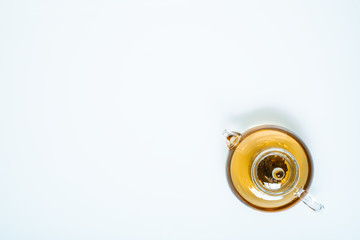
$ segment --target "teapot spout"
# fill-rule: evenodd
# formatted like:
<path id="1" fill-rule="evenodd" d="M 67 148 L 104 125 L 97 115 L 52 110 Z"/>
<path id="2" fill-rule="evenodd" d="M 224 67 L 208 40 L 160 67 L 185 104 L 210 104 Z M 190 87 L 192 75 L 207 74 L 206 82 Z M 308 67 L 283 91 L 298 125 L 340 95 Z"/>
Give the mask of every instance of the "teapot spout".
<path id="1" fill-rule="evenodd" d="M 229 149 L 231 149 L 237 146 L 240 140 L 241 136 L 241 134 L 236 132 L 230 131 L 226 129 L 225 129 L 223 133 L 223 134 L 226 138 L 226 144 Z"/>

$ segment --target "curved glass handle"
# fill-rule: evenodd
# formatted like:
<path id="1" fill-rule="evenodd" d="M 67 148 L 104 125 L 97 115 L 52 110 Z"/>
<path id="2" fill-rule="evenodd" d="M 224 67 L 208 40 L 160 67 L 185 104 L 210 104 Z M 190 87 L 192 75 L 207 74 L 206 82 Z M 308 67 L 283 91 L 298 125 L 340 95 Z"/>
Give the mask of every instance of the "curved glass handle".
<path id="1" fill-rule="evenodd" d="M 301 199 L 303 203 L 304 203 L 310 208 L 314 211 L 316 212 L 320 212 L 324 210 L 324 206 L 318 201 L 310 194 L 307 191 L 300 188 L 295 194 L 297 197 Z"/>

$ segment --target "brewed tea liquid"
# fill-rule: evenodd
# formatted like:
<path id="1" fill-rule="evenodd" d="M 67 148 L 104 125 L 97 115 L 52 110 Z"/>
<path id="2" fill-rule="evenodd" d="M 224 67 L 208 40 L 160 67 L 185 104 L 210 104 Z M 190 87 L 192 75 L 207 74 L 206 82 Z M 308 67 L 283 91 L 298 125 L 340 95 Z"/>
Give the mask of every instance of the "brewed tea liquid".
<path id="1" fill-rule="evenodd" d="M 310 156 L 306 148 L 299 138 L 287 131 L 279 128 L 268 126 L 264 126 L 248 130 L 241 136 L 239 144 L 231 151 L 228 164 L 228 173 L 229 181 L 236 195 L 243 201 L 251 206 L 264 211 L 275 211 L 284 209 L 296 203 L 299 199 L 295 196 L 295 192 L 300 188 L 307 189 L 310 183 L 311 177 L 311 161 Z"/>

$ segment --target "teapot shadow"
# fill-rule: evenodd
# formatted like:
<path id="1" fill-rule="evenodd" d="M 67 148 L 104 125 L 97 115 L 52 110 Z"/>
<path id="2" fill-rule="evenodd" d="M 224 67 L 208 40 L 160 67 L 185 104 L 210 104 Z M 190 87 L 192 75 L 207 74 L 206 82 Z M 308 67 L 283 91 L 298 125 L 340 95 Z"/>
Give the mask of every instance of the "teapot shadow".
<path id="1" fill-rule="evenodd" d="M 286 128 L 297 133 L 302 132 L 300 125 L 297 120 L 288 113 L 275 108 L 260 108 L 254 110 L 230 117 L 229 120 L 237 126 L 240 132 L 255 126 L 260 125 L 278 125 Z"/>

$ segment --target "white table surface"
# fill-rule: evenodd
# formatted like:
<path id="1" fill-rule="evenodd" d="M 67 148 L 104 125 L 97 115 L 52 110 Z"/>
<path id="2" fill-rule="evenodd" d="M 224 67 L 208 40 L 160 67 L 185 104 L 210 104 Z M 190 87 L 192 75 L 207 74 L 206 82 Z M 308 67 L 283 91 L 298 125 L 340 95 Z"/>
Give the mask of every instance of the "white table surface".
<path id="1" fill-rule="evenodd" d="M 35 1 L 0 1 L 0 239 L 204 239 L 359 239 L 360 213 L 359 200 L 360 92 L 360 3 L 356 1 L 191 1 L 185 0 L 101 1 Z M 258 212 L 239 202 L 228 187 L 225 172 L 227 152 L 222 134 L 224 128 L 241 131 L 261 123 L 280 124 L 296 132 L 307 144 L 313 156 L 315 171 L 311 191 L 327 208 L 318 215 L 301 203 L 286 211 L 275 213 Z"/>

